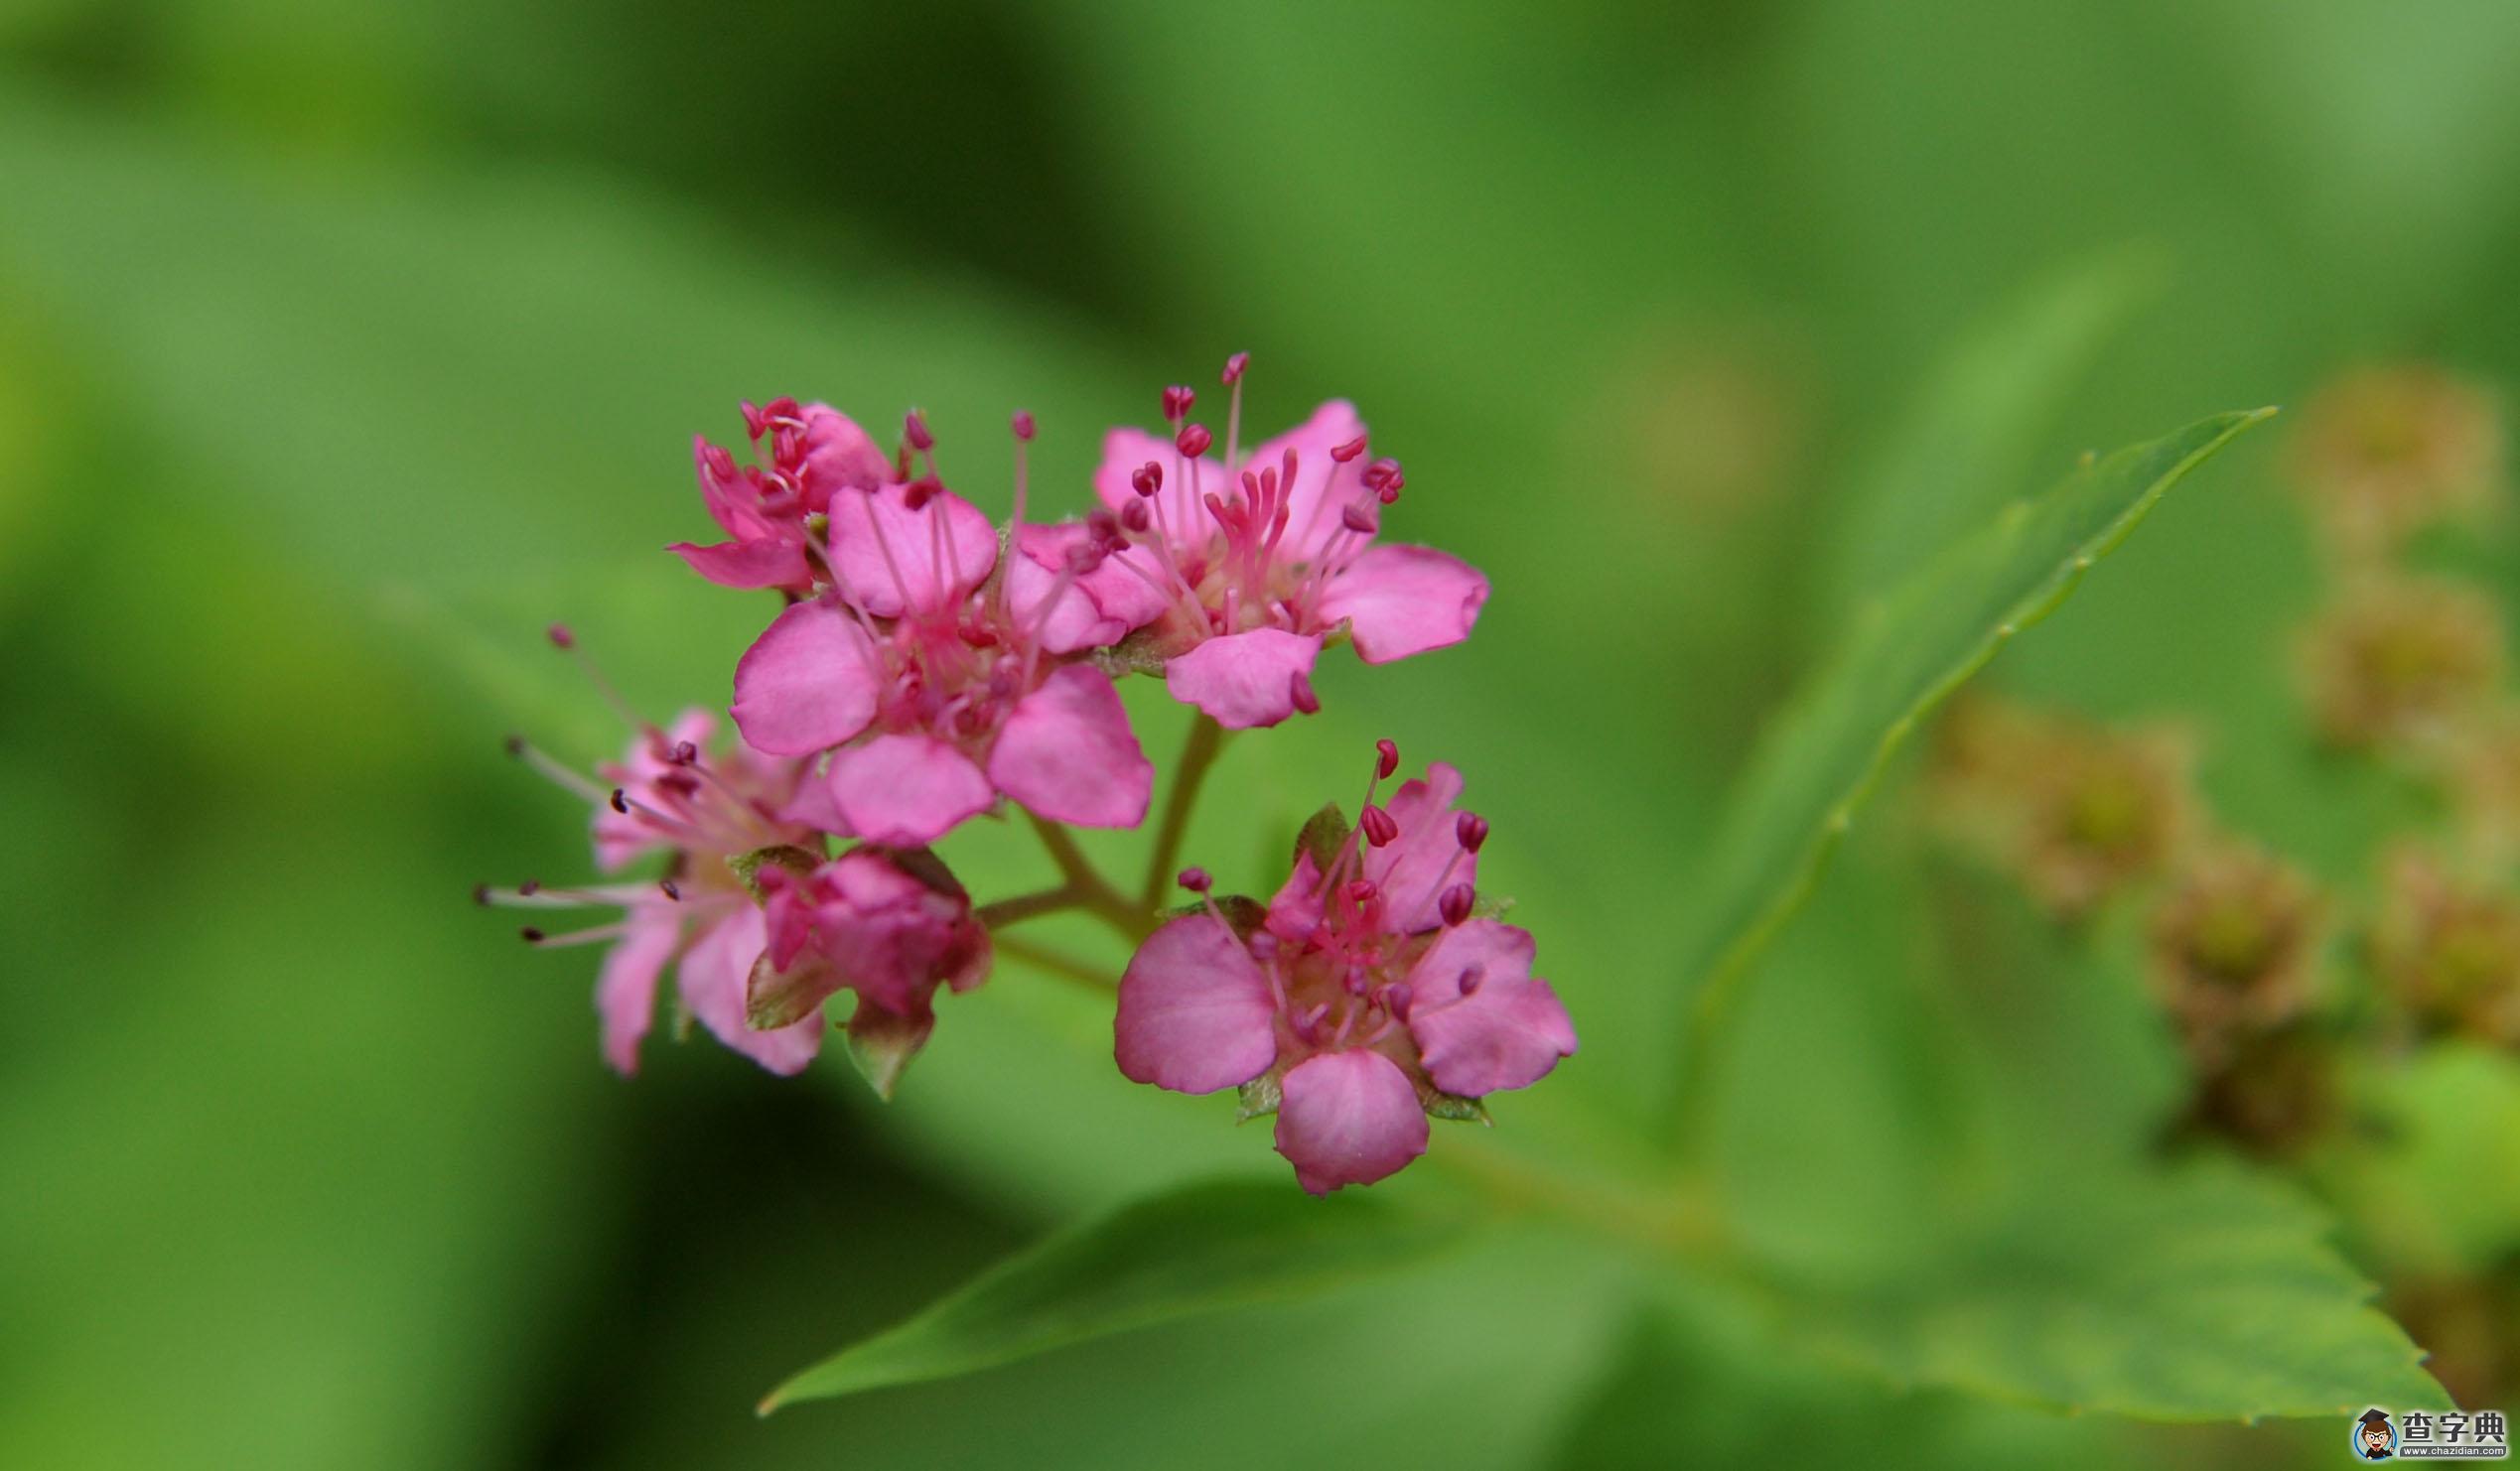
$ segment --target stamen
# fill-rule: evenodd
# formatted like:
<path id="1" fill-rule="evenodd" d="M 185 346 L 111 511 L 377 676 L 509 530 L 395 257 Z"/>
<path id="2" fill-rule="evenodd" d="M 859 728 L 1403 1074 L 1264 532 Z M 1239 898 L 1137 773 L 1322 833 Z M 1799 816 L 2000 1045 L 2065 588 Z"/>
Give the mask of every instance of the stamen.
<path id="1" fill-rule="evenodd" d="M 1226 358 L 1221 377 L 1222 383 L 1231 389 L 1229 405 L 1226 462 L 1228 472 L 1233 470 L 1237 463 L 1242 397 L 1241 381 L 1249 363 L 1248 351 L 1237 351 Z"/>
<path id="2" fill-rule="evenodd" d="M 1439 914 L 1447 926 L 1459 926 L 1470 917 L 1474 904 L 1475 896 L 1472 886 L 1467 883 L 1455 883 L 1443 891 L 1438 902 Z"/>
<path id="3" fill-rule="evenodd" d="M 1386 737 L 1376 740 L 1377 760 L 1377 777 L 1387 779 L 1394 775 L 1399 767 L 1400 757 L 1396 742 Z"/>
<path id="4" fill-rule="evenodd" d="M 1485 819 L 1472 812 L 1466 811 L 1459 814 L 1456 821 L 1456 834 L 1458 842 L 1467 851 L 1473 854 L 1479 851 L 1488 834 L 1488 825 Z"/>
<path id="5" fill-rule="evenodd" d="M 1386 847 L 1400 836 L 1397 822 L 1383 809 L 1368 803 L 1360 810 L 1360 823 L 1370 844 L 1377 848 Z"/>
<path id="6" fill-rule="evenodd" d="M 531 926 L 523 927 L 519 934 L 527 944 L 542 948 L 561 948 L 605 942 L 624 937 L 630 931 L 630 924 L 625 922 L 553 935 Z"/>
<path id="7" fill-rule="evenodd" d="M 547 780 L 590 803 L 600 803 L 606 800 L 605 790 L 592 779 L 564 765 L 520 736 L 512 736 L 505 740 L 505 748 L 508 754 L 523 760 Z"/>
<path id="8" fill-rule="evenodd" d="M 554 622 L 547 630 L 547 635 L 554 646 L 576 660 L 582 672 L 596 689 L 599 695 L 625 722 L 635 730 L 648 730 L 648 723 L 643 720 L 603 673 L 589 654 L 579 647 L 572 630 L 564 624 Z"/>

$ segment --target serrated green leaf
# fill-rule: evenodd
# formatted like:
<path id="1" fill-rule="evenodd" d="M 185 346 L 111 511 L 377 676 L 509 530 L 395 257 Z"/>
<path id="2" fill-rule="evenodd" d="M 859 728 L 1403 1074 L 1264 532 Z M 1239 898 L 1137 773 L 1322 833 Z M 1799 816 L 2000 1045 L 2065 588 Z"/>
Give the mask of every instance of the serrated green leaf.
<path id="1" fill-rule="evenodd" d="M 1804 898 L 1893 751 L 1924 715 L 1992 658 L 2005 642 L 2060 605 L 2098 559 L 2115 549 L 2175 481 L 2274 410 L 2216 415 L 2156 442 L 2129 448 L 2081 468 L 2044 496 L 2011 505 L 1994 523 L 1948 550 L 1858 624 L 1835 658 L 1807 683 L 1772 726 L 1722 819 L 1680 927 L 1681 978 L 1690 1012 L 1689 1045 L 1702 1047 L 1758 953 Z M 1682 1080 L 1687 1088 L 1707 1087 L 1705 1058 L 1693 1056 Z"/>
<path id="2" fill-rule="evenodd" d="M 2032 458 L 2103 343 L 2137 304 L 2152 293 L 2164 271 L 2151 251 L 2117 251 L 2038 280 L 1980 320 L 1951 346 L 1897 420 L 1897 428 L 1865 462 L 1848 490 L 1837 542 L 1837 585 L 1845 606 L 1888 592 L 1912 568 L 1977 527 L 2032 476 Z"/>
<path id="3" fill-rule="evenodd" d="M 2167 1176 L 2112 1176 L 2022 1195 L 2009 1210 L 1941 1232 L 1922 1260 L 1885 1264 L 1870 1282 L 1786 1289 L 1788 1312 L 1829 1350 L 1897 1384 L 1939 1386 L 2018 1403 L 2162 1420 L 2204 1420 L 2348 1413 L 2373 1403 L 2399 1408 L 2451 1406 L 2402 1330 L 2367 1302 L 2372 1290 L 2324 1241 L 2325 1223 L 2316 1209 L 2289 1191 L 2225 1168 Z"/>
<path id="4" fill-rule="evenodd" d="M 966 1374 L 1082 1341 L 1190 1315 L 1263 1302 L 1280 1303 L 1426 1259 L 1440 1246 L 1470 1233 L 1375 1199 L 1347 1195 L 1315 1200 L 1282 1180 L 1210 1182 L 1168 1191 L 1051 1237 L 899 1325 L 797 1374 L 764 1400 L 764 1414 L 791 1403 Z"/>

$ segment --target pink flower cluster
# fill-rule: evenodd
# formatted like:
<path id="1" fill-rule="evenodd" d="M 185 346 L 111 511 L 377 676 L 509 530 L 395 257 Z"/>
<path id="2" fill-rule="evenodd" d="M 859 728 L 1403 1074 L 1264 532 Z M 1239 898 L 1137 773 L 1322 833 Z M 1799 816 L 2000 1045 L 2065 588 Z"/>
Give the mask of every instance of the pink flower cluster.
<path id="1" fill-rule="evenodd" d="M 777 594 L 781 607 L 733 668 L 732 741 L 698 709 L 661 728 L 636 718 L 628 754 L 590 778 L 517 741 L 517 753 L 594 805 L 595 862 L 608 875 L 661 856 L 661 877 L 561 889 L 531 883 L 480 891 L 487 903 L 618 908 L 619 921 L 556 936 L 528 927 L 534 944 L 610 943 L 597 989 L 607 1060 L 631 1073 L 668 966 L 676 976 L 677 1012 L 774 1073 L 795 1073 L 817 1053 L 833 1000 L 852 993 L 845 1028 L 851 1056 L 885 1096 L 933 1030 L 935 991 L 976 988 L 990 973 L 993 930 L 1065 907 L 1083 908 L 1142 942 L 1118 987 L 1117 1059 L 1128 1077 L 1190 1093 L 1240 1086 L 1248 1112 L 1277 1112 L 1277 1141 L 1310 1191 L 1382 1179 L 1426 1148 L 1428 1116 L 1463 1117 L 1487 1093 L 1533 1083 L 1576 1047 L 1572 1027 L 1547 983 L 1531 977 L 1531 937 L 1480 912 L 1473 884 L 1484 820 L 1452 810 L 1462 779 L 1443 764 L 1373 805 L 1398 757 L 1385 741 L 1355 828 L 1305 847 L 1273 901 L 1219 900 L 1199 869 L 1185 872 L 1202 905 L 1169 921 L 1130 901 L 1084 863 L 1063 827 L 1133 828 L 1148 816 L 1155 778 L 1113 681 L 1148 671 L 1198 715 L 1152 865 L 1160 875 L 1222 735 L 1320 710 L 1312 676 L 1323 649 L 1345 640 L 1371 665 L 1459 643 L 1470 634 L 1489 591 L 1482 575 L 1445 552 L 1376 540 L 1407 480 L 1398 461 L 1370 456 L 1364 424 L 1343 401 L 1246 452 L 1240 442 L 1243 353 L 1222 374 L 1232 396 L 1221 454 L 1186 386 L 1164 391 L 1165 433 L 1112 430 L 1091 485 L 1101 504 L 1078 520 L 1028 520 L 1030 415 L 1016 415 L 1013 513 L 1003 529 L 942 480 L 928 424 L 910 413 L 890 450 L 838 409 L 786 399 L 743 407 L 751 463 L 701 438 L 693 446 L 702 502 L 726 540 L 668 548 L 713 584 Z M 930 844 L 1010 805 L 1040 829 L 1065 878 L 1059 888 L 977 906 Z"/>
<path id="2" fill-rule="evenodd" d="M 1187 869 L 1181 880 L 1204 900 L 1201 910 L 1167 921 L 1138 951 L 1122 979 L 1115 1021 L 1116 1055 L 1125 1076 L 1189 1094 L 1243 1087 L 1249 1112 L 1277 1111 L 1276 1145 L 1315 1194 L 1385 1178 L 1426 1150 L 1429 1112 L 1454 1116 L 1489 1093 L 1529 1086 L 1577 1049 L 1572 1023 L 1549 984 L 1531 975 L 1535 945 L 1528 932 L 1479 914 L 1473 878 L 1488 825 L 1473 813 L 1453 810 L 1464 786 L 1459 771 L 1438 762 L 1377 808 L 1374 784 L 1397 771 L 1397 747 L 1385 740 L 1357 822 L 1324 861 L 1308 846 L 1263 913 L 1240 921 L 1213 902 L 1205 873 Z"/>

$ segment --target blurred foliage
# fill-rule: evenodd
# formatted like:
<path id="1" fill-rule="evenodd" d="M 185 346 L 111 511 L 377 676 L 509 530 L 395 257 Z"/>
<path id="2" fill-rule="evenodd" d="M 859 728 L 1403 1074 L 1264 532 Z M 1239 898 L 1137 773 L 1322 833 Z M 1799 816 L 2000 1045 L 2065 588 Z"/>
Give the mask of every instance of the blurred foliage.
<path id="1" fill-rule="evenodd" d="M 1757 730 L 1863 594 L 2006 497 L 2207 411 L 2288 403 L 2362 360 L 2418 355 L 2490 386 L 2520 377 L 2520 117 L 2507 98 L 2520 11 L 2486 0 L 2396 11 L 2346 3 L 1749 4 L 1233 9 L 985 0 L 903 7 L 33 0 L 0 14 L 0 803 L 14 1023 L 0 1040 L 0 1464 L 1154 1465 L 1277 1458 L 1293 1430 L 1329 1464 L 1663 1465 L 1691 1449 L 1814 1463 L 2200 1464 L 2333 1456 L 2332 1435 L 2070 1419 L 1847 1373 L 1889 1330 L 1778 1335 L 1773 1307 L 1508 1220 L 1440 1270 L 1083 1345 L 980 1376 L 751 1417 L 782 1375 L 905 1316 L 1056 1222 L 1194 1176 L 1283 1177 L 1258 1131 L 1115 1075 L 1104 1008 L 1017 970 L 945 1005 L 937 1042 L 884 1111 L 837 1065 L 783 1084 L 708 1047 L 659 1048 L 631 1087 L 596 1063 L 586 957 L 530 956 L 463 899 L 474 880 L 577 870 L 582 815 L 496 755 L 511 728 L 592 759 L 618 735 L 538 632 L 564 616 L 643 709 L 716 702 L 763 609 L 696 583 L 655 549 L 699 529 L 687 437 L 731 434 L 737 398 L 797 391 L 882 419 L 923 406 L 958 486 L 1001 508 L 1004 414 L 1038 413 L 1037 496 L 1079 504 L 1103 426 L 1151 418 L 1155 390 L 1248 347 L 1261 425 L 1347 393 L 1411 468 L 1393 529 L 1482 564 L 1498 592 L 1469 646 L 1389 668 L 1326 667 L 1323 716 L 1228 750 L 1188 852 L 1243 889 L 1375 736 L 1462 765 L 1498 834 L 1484 860 L 1584 1030 L 1585 1050 L 1541 1091 L 1497 1102 L 1497 1147 L 1610 1159 L 1671 1066 L 1681 886 Z M 1713 1148 L 1740 1230 L 1807 1289 L 1884 1261 L 1931 1261 L 1927 1306 L 2022 1329 L 2047 1283 L 1980 1272 L 1947 1227 L 2059 1181 L 2103 1194 L 2147 1159 L 2184 1080 L 2122 926 L 2077 939 L 1930 860 L 1895 800 L 1852 842 L 1748 993 Z M 2290 639 L 2330 592 L 2303 519 L 2274 489 L 2283 420 L 2228 452 L 1990 678 L 2101 718 L 2183 721 L 2217 817 L 2351 892 L 2379 842 L 2432 814 L 2401 775 L 2322 751 L 2303 728 Z M 2294 1172 L 2349 1212 L 2342 1241 L 2359 1272 L 2474 1273 L 2519 1248 L 2504 1159 L 2520 1114 L 2508 1052 L 2382 1055 L 2350 1090 L 2387 1147 Z M 2317 1220 L 2285 1186 L 2211 1175 L 2240 1199 L 2191 1250 L 2298 1263 Z M 950 856 L 983 893 L 1047 872 L 1023 845 L 974 832 Z M 2499 594 L 2520 591 L 2505 531 L 2439 553 Z M 1128 692 L 1159 760 L 1184 726 L 1159 692 Z M 1985 1340 L 1960 1339 L 1927 1385 L 1984 1379 Z M 1405 1207 L 1461 1186 L 1433 1173 L 1379 1187 Z M 2352 1292 L 2318 1252 L 2303 1277 Z"/>

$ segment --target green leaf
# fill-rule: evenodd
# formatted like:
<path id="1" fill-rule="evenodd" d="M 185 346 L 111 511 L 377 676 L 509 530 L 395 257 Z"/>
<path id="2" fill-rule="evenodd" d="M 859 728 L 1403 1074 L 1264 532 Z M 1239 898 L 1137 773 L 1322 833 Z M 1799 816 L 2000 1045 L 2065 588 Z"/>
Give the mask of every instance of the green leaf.
<path id="1" fill-rule="evenodd" d="M 1079 1342 L 1194 1314 L 1253 1304 L 1281 1302 L 1424 1260 L 1440 1245 L 1468 1233 L 1374 1199 L 1349 1196 L 1314 1199 L 1282 1180 L 1213 1182 L 1190 1186 L 1136 1202 L 1107 1217 L 1072 1228 L 1002 1264 L 908 1321 L 840 1352 L 791 1378 L 761 1403 L 764 1414 L 791 1403 L 965 1374 Z"/>
<path id="2" fill-rule="evenodd" d="M 2273 410 L 2217 415 L 2164 438 L 2089 464 L 2044 496 L 2013 504 L 1992 524 L 1947 551 L 1858 624 L 1835 658 L 1798 693 L 1771 728 L 1717 829 L 1678 934 L 1683 992 L 1692 1009 L 1689 1046 L 1702 1050 L 1760 950 L 1803 900 L 1897 746 L 1925 714 L 1984 665 L 2013 634 L 2046 616 L 2069 596 L 2095 562 L 2116 548 L 2174 482 Z M 1706 1088 L 1707 1059 L 1693 1054 L 1683 1076 L 1684 1088 Z M 1677 1101 L 1684 1114 L 1696 1102 L 1690 1094 Z"/>
<path id="3" fill-rule="evenodd" d="M 2153 293 L 2164 271 L 2152 252 L 2119 250 L 2039 280 L 1974 325 L 1943 356 L 1887 441 L 1868 458 L 1848 492 L 1838 540 L 1838 590 L 1849 602 L 1887 593 L 1910 570 L 1968 533 L 2001 507 L 2033 472 L 2033 459 L 2101 347 L 2135 306 Z"/>
<path id="4" fill-rule="evenodd" d="M 1923 1259 L 1883 1267 L 1866 1286 L 1787 1289 L 1789 1311 L 1824 1347 L 1900 1385 L 1929 1385 L 2056 1408 L 2177 1421 L 2349 1413 L 2367 1404 L 2448 1409 L 2451 1402 L 2421 1366 L 2421 1353 L 2395 1324 L 2366 1302 L 2372 1290 L 2324 1241 L 2320 1213 L 2291 1192 L 2223 1167 L 2167 1176 L 2118 1175 L 2081 1181 L 2069 1188 L 2023 1192 L 2012 1208 L 1944 1232 Z"/>

